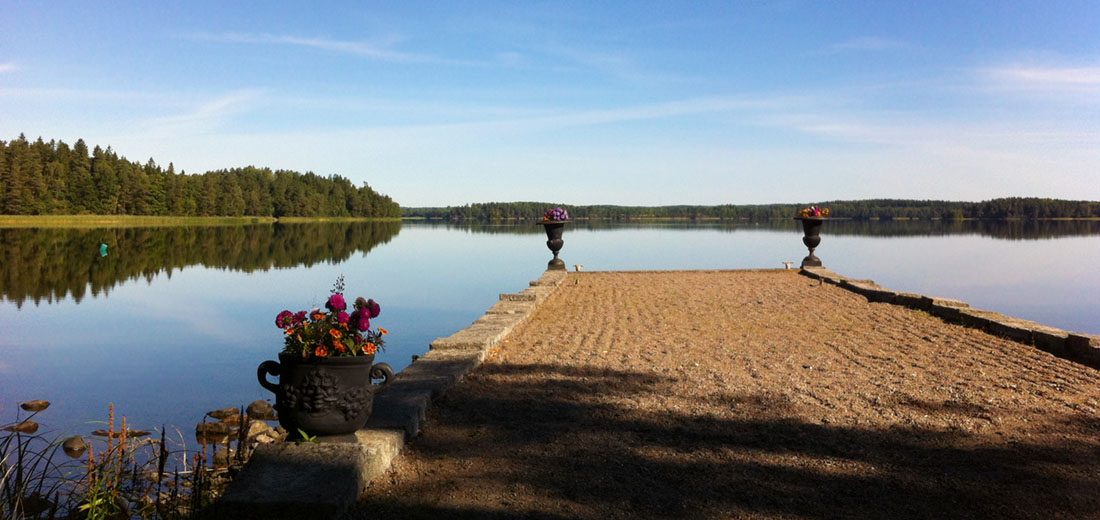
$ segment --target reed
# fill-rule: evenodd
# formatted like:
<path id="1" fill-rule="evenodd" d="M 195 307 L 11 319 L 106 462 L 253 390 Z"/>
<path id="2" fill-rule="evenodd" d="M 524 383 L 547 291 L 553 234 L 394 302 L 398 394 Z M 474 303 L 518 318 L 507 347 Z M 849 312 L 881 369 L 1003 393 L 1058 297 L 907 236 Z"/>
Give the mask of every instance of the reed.
<path id="1" fill-rule="evenodd" d="M 247 438 L 248 416 L 241 410 L 241 430 L 224 440 L 226 461 L 214 461 L 208 453 L 209 445 L 204 443 L 201 449 L 189 450 L 183 434 L 177 430 L 178 439 L 171 438 L 163 427 L 159 436 L 148 438 L 150 432 L 131 429 L 125 415 L 117 423 L 113 403 L 110 407 L 105 429 L 97 430 L 87 439 L 77 436 L 49 438 L 37 433 L 38 423 L 33 420 L 49 403 L 37 401 L 32 403 L 46 403 L 25 419 L 0 427 L 0 518 L 15 520 L 77 518 L 92 520 L 146 519 L 163 520 L 185 520 L 194 517 L 217 498 L 229 481 L 229 466 L 242 465 L 250 454 Z"/>

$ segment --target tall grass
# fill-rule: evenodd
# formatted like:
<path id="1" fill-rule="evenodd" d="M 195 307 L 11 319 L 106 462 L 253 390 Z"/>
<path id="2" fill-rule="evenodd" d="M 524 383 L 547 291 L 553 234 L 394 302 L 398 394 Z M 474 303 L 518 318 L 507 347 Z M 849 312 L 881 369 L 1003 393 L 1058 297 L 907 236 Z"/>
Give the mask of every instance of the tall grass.
<path id="1" fill-rule="evenodd" d="M 33 401 L 20 406 L 32 413 L 26 418 L 0 427 L 0 520 L 56 519 L 120 520 L 131 519 L 180 520 L 192 518 L 219 495 L 229 480 L 229 468 L 243 464 L 251 453 L 247 437 L 249 418 L 242 410 L 236 435 L 228 435 L 222 440 L 225 456 L 213 461 L 209 453 L 210 444 L 203 444 L 202 449 L 188 450 L 183 434 L 176 430 L 177 438 L 171 438 L 163 428 L 158 437 L 149 438 L 149 432 L 129 429 L 126 418 L 116 427 L 114 408 L 111 404 L 106 429 L 96 431 L 88 438 L 77 436 L 49 438 L 37 433 L 39 426 L 34 419 L 50 404 L 44 401 Z"/>

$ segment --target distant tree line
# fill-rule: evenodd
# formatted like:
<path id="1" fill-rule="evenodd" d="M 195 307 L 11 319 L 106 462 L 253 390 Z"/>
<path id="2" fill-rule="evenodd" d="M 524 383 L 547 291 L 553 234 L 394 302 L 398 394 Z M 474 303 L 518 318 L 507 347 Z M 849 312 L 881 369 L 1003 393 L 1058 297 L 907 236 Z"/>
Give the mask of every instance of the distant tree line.
<path id="1" fill-rule="evenodd" d="M 110 148 L 95 147 L 91 152 L 81 138 L 72 147 L 61 141 L 44 142 L 41 137 L 32 143 L 22 135 L 9 142 L 0 141 L 0 215 L 74 215 L 235 216 L 360 217 L 390 218 L 401 217 L 401 208 L 390 197 L 377 193 L 366 184 L 358 188 L 347 179 L 336 175 L 328 177 L 293 171 L 250 167 L 215 170 L 197 176 L 175 171 L 171 162 L 165 169 L 150 159 L 144 164 L 121 157 Z"/>
<path id="2" fill-rule="evenodd" d="M 571 205 L 541 202 L 473 203 L 456 207 L 403 208 L 404 216 L 459 221 L 538 220 L 547 209 L 562 205 L 574 219 L 625 221 L 649 219 L 713 219 L 758 221 L 791 218 L 809 204 L 730 205 L 702 206 L 685 205 L 653 207 L 598 205 Z M 814 204 L 831 209 L 831 217 L 858 220 L 918 219 L 923 220 L 1087 218 L 1100 218 L 1100 201 L 1076 201 L 1042 198 L 1001 198 L 979 202 L 891 199 L 880 199 L 818 202 Z"/>

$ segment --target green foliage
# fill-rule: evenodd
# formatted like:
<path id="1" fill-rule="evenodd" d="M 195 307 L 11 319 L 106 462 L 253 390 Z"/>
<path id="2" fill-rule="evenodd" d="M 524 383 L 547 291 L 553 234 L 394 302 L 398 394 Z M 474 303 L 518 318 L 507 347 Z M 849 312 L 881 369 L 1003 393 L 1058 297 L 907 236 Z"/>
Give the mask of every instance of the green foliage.
<path id="1" fill-rule="evenodd" d="M 546 202 L 493 202 L 470 204 L 458 207 L 403 208 L 403 216 L 458 221 L 539 220 L 546 209 L 560 206 L 566 209 L 573 219 L 628 221 L 651 219 L 676 219 L 699 220 L 706 219 L 756 221 L 794 218 L 799 210 L 811 204 L 720 205 L 714 206 L 697 206 L 687 205 L 652 207 L 600 205 L 577 206 Z M 832 218 L 859 220 L 917 219 L 922 220 L 1091 218 L 1100 218 L 1100 202 L 1063 200 L 1044 198 L 1003 198 L 980 202 L 886 199 L 818 202 L 816 206 L 829 207 Z"/>
<path id="2" fill-rule="evenodd" d="M 151 158 L 144 164 L 121 157 L 110 148 L 95 147 L 92 153 L 81 139 L 72 148 L 60 141 L 45 142 L 40 138 L 31 144 L 23 134 L 8 143 L 0 141 L 0 215 L 50 215 L 73 214 L 179 216 L 233 216 L 398 218 L 402 210 L 390 197 L 377 193 L 367 185 L 356 187 L 349 180 L 337 175 L 325 177 L 311 173 L 250 167 L 217 170 L 198 175 L 177 174 L 172 163 L 164 170 Z"/>
<path id="3" fill-rule="evenodd" d="M 317 435 L 311 436 L 306 432 L 299 428 L 297 431 L 301 438 L 296 441 L 298 444 L 304 443 L 317 443 Z"/>

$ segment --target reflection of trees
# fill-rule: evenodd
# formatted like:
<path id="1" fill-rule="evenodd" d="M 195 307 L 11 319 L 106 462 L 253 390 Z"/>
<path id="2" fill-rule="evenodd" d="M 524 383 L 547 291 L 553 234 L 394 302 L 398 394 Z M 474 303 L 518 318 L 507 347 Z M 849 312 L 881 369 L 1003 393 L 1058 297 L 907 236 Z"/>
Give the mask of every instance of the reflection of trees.
<path id="1" fill-rule="evenodd" d="M 963 235 L 987 236 L 997 239 L 1021 240 L 1100 235 L 1100 220 L 896 220 L 878 221 L 830 219 L 822 229 L 824 234 L 890 237 Z M 620 223 L 615 222 L 574 220 L 569 223 L 566 234 L 571 230 L 625 230 L 648 229 L 693 230 L 716 230 L 730 232 L 740 232 L 758 230 L 799 232 L 800 224 L 794 218 L 756 222 L 700 221 L 675 220 Z M 542 234 L 544 228 L 533 223 L 501 224 L 472 222 L 468 223 L 414 222 L 407 225 L 493 234 Z"/>
<path id="2" fill-rule="evenodd" d="M 172 274 L 173 269 L 196 265 L 249 272 L 277 267 L 309 266 L 319 262 L 340 262 L 357 252 L 366 253 L 378 245 L 388 242 L 400 231 L 401 222 L 347 222 L 222 226 L 192 226 L 145 228 L 54 228 L 0 229 L 0 295 L 19 306 L 29 299 L 35 302 L 56 300 L 71 295 L 78 303 L 89 290 L 95 296 L 123 281 L 144 278 L 148 280 L 162 271 Z M 108 256 L 100 257 L 100 243 L 108 244 Z"/>

